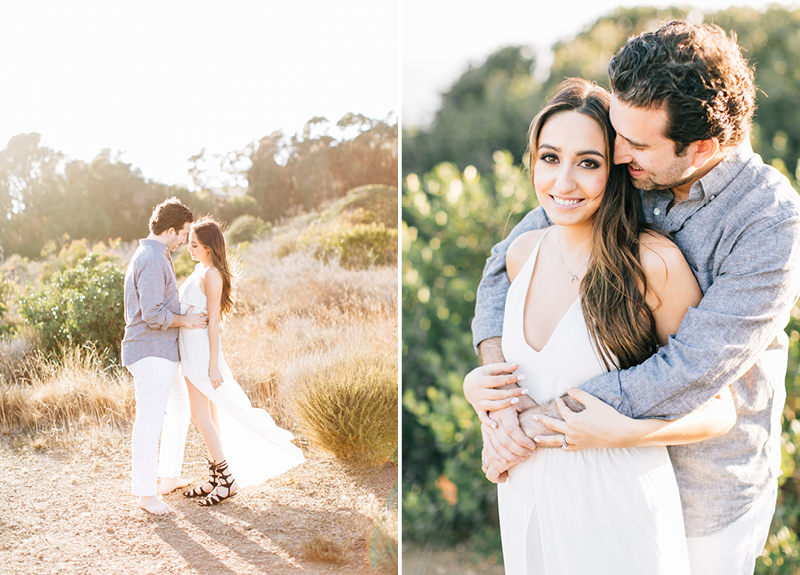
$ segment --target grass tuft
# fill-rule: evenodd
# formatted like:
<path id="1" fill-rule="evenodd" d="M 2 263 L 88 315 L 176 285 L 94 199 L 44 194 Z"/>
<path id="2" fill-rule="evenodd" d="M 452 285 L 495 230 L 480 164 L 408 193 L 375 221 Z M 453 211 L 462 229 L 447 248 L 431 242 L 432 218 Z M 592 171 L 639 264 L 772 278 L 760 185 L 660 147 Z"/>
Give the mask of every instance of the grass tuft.
<path id="1" fill-rule="evenodd" d="M 310 560 L 341 565 L 348 563 L 351 559 L 352 555 L 351 551 L 344 545 L 324 535 L 317 535 L 302 542 L 302 547 L 303 555 Z"/>
<path id="2" fill-rule="evenodd" d="M 290 410 L 294 414 L 304 433 L 312 442 L 339 457 L 380 465 L 394 454 L 397 444 L 397 416 L 398 412 L 396 355 L 394 347 L 389 343 L 381 345 L 355 338 L 329 351 L 300 358 L 286 376 L 282 390 Z"/>

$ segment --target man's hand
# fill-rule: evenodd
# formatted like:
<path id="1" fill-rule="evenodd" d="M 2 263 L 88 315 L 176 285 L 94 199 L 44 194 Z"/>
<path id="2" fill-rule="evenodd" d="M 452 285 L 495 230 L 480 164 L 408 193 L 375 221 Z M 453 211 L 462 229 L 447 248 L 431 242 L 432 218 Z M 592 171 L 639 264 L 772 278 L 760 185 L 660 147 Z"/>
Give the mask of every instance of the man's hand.
<path id="1" fill-rule="evenodd" d="M 537 408 L 529 409 L 522 412 L 519 416 L 519 421 L 521 430 L 528 437 L 532 439 L 542 436 L 555 433 L 541 421 L 550 416 L 544 415 L 542 408 L 546 406 L 550 406 L 550 404 L 546 404 Z"/>
<path id="2" fill-rule="evenodd" d="M 196 313 L 190 313 L 192 312 L 183 315 L 175 314 L 173 322 L 173 327 L 182 327 L 192 329 L 199 329 L 206 328 L 208 324 L 208 318 L 206 312 Z"/>

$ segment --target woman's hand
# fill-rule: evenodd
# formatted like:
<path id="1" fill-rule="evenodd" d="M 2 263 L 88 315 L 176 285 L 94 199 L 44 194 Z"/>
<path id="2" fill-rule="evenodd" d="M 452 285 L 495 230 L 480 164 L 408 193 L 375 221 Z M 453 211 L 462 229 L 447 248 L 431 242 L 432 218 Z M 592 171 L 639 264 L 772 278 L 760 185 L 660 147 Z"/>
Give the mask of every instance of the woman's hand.
<path id="1" fill-rule="evenodd" d="M 496 363 L 479 367 L 471 371 L 465 378 L 463 386 L 465 397 L 477 413 L 482 423 L 489 425 L 495 424 L 487 415 L 487 411 L 495 411 L 514 406 L 528 408 L 536 404 L 526 396 L 528 390 L 517 385 L 524 380 L 524 375 L 512 373 L 519 369 L 519 364 Z M 508 389 L 495 389 L 506 385 Z"/>
<path id="2" fill-rule="evenodd" d="M 222 374 L 217 366 L 209 366 L 209 378 L 211 381 L 212 385 L 215 389 L 219 388 L 222 384 L 223 380 Z"/>
<path id="3" fill-rule="evenodd" d="M 582 412 L 577 413 L 568 408 L 561 398 L 556 399 L 558 411 L 563 421 L 556 418 L 539 415 L 534 417 L 557 434 L 538 435 L 534 437 L 537 447 L 564 448 L 565 442 L 567 452 L 597 447 L 608 448 L 627 447 L 628 428 L 633 420 L 621 414 L 611 407 L 590 394 L 578 388 L 567 388 L 568 395 L 586 407 Z"/>

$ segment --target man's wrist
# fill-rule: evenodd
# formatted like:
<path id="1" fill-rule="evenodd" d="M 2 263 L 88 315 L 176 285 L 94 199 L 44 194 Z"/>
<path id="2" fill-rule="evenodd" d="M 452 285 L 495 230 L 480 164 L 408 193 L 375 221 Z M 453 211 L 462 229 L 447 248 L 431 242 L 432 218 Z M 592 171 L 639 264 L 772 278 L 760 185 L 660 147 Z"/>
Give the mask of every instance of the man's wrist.
<path id="1" fill-rule="evenodd" d="M 531 411 L 531 415 L 538 415 L 550 417 L 555 417 L 561 419 L 557 406 L 555 401 L 551 401 L 540 405 L 538 405 L 526 411 Z"/>
<path id="2" fill-rule="evenodd" d="M 478 355 L 481 366 L 493 363 L 501 363 L 505 361 L 502 350 L 502 337 L 493 337 L 482 341 L 478 346 Z"/>

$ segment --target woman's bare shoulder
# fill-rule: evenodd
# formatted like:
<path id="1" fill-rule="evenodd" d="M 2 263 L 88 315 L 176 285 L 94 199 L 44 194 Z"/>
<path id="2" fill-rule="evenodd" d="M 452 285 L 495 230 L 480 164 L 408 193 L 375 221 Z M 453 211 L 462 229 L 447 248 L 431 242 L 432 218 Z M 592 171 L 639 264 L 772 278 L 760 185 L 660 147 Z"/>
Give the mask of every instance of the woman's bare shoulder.
<path id="1" fill-rule="evenodd" d="M 675 299 L 689 305 L 696 305 L 702 295 L 692 270 L 680 249 L 671 239 L 661 234 L 651 231 L 644 231 L 640 237 L 640 259 L 649 289 L 653 290 L 661 299 Z"/>
<path id="2" fill-rule="evenodd" d="M 215 267 L 210 267 L 205 270 L 201 277 L 201 281 L 205 284 L 213 286 L 222 286 L 222 278 L 221 274 Z"/>
<path id="3" fill-rule="evenodd" d="M 512 282 L 519 273 L 535 247 L 541 238 L 542 238 L 549 228 L 544 228 L 523 233 L 512 242 L 506 254 L 506 267 L 509 278 Z"/>

